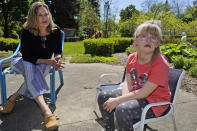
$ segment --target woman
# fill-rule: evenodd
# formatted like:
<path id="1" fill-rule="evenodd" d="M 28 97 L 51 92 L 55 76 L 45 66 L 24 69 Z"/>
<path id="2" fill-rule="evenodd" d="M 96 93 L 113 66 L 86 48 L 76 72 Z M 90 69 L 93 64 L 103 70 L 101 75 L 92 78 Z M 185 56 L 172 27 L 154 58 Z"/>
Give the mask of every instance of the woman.
<path id="1" fill-rule="evenodd" d="M 98 98 L 98 102 L 99 106 L 104 122 L 106 131 L 114 131 L 114 112 L 117 120 L 118 130 L 121 131 L 133 131 L 133 120 L 141 118 L 142 113 L 142 109 L 148 104 L 157 102 L 170 101 L 171 94 L 169 88 L 168 83 L 169 67 L 168 63 L 162 55 L 160 51 L 161 30 L 159 26 L 153 23 L 147 22 L 139 25 L 135 32 L 134 37 L 133 43 L 137 50 L 135 53 L 129 55 L 126 64 L 126 76 L 122 90 L 105 91 L 100 93 Z M 147 114 L 146 118 L 152 118 L 160 116 L 169 106 L 157 106 L 159 107 L 154 107 L 149 110 Z"/>
<path id="2" fill-rule="evenodd" d="M 24 77 L 24 82 L 16 93 L 13 94 L 6 102 L 0 113 L 6 114 L 10 113 L 14 108 L 15 102 L 18 97 L 22 95 L 35 100 L 39 106 L 44 116 L 45 125 L 48 130 L 53 130 L 58 128 L 58 123 L 55 117 L 44 100 L 43 95 L 45 92 L 49 90 L 48 86 L 46 82 L 45 77 L 49 72 L 52 65 L 56 70 L 63 69 L 62 63 L 63 64 L 60 60 L 62 52 L 61 37 L 61 31 L 57 28 L 55 26 L 52 20 L 52 17 L 48 7 L 46 4 L 40 2 L 36 2 L 32 4 L 28 13 L 27 20 L 24 24 L 21 37 L 21 50 L 22 58 L 19 53 L 12 61 L 12 66 L 13 70 L 21 73 Z M 54 58 L 51 57 L 54 53 Z"/>

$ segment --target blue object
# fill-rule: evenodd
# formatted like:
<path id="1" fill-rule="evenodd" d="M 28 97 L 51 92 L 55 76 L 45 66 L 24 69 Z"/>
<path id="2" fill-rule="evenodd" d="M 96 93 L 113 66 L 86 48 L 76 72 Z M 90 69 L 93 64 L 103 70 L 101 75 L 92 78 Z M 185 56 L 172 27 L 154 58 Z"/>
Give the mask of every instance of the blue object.
<path id="1" fill-rule="evenodd" d="M 8 60 L 9 60 L 15 56 L 18 52 L 21 47 L 21 41 L 20 41 L 17 48 L 14 53 L 10 56 L 1 60 L 0 61 L 0 79 L 1 95 L 1 99 L 2 103 L 0 104 L 4 105 L 6 101 L 7 97 L 6 88 L 6 82 L 5 75 L 8 74 L 20 74 L 11 70 L 11 67 L 9 67 L 5 69 L 2 72 L 2 63 Z M 50 71 L 50 90 L 51 104 L 54 104 L 55 105 L 56 98 L 55 85 L 55 69 L 53 66 Z M 60 81 L 60 82 L 61 87 L 64 83 L 63 77 L 62 70 L 58 70 Z M 63 31 L 61 31 L 62 37 L 62 50 L 63 52 L 64 42 L 65 36 Z"/>

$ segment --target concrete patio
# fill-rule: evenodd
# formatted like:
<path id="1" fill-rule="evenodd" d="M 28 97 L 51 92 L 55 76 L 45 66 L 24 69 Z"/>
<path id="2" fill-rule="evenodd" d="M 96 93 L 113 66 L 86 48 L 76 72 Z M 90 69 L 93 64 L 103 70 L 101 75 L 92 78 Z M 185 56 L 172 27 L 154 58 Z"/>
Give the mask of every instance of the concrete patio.
<path id="1" fill-rule="evenodd" d="M 118 73 L 121 77 L 124 70 L 124 66 L 119 66 L 104 64 L 74 64 L 66 63 L 64 70 L 63 68 L 64 78 L 64 85 L 58 88 L 59 82 L 58 76 L 56 73 L 56 87 L 57 97 L 56 106 L 51 106 L 51 108 L 58 119 L 60 124 L 59 131 L 101 131 L 101 126 L 95 121 L 96 117 L 93 112 L 93 107 L 95 100 L 96 88 L 98 81 L 99 76 L 103 73 Z M 38 107 L 34 101 L 24 98 L 20 98 L 16 103 L 15 109 L 11 114 L 7 115 L 0 115 L 0 131 L 45 131 L 43 120 L 43 116 L 42 116 Z M 176 108 L 176 115 L 178 127 L 179 131 L 197 131 L 197 96 L 186 92 L 180 89 L 179 93 Z M 19 75 L 7 75 L 7 93 L 9 97 L 13 92 L 15 92 L 23 81 L 23 77 Z M 163 121 L 148 125 L 153 129 L 161 131 L 173 131 L 173 126 L 171 118 L 169 118 Z M 46 101 L 49 102 L 49 94 L 45 94 Z M 47 76 L 47 80 L 49 83 L 49 76 Z"/>

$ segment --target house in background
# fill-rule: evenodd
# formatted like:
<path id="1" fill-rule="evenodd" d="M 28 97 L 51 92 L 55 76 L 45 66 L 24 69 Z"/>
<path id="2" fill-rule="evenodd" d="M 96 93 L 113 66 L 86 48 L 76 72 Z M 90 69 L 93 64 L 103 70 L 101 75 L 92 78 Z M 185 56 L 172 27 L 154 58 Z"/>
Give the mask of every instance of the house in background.
<path id="1" fill-rule="evenodd" d="M 81 40 L 79 39 L 81 38 L 77 37 L 77 34 L 76 29 L 72 28 L 63 28 L 63 30 L 65 34 L 65 41 L 76 41 Z"/>

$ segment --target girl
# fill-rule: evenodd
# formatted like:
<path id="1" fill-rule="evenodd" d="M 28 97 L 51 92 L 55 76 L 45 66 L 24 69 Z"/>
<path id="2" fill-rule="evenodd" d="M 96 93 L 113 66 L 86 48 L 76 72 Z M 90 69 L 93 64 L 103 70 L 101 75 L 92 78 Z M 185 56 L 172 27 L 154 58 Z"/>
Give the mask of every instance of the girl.
<path id="1" fill-rule="evenodd" d="M 134 45 L 137 49 L 135 53 L 129 55 L 126 64 L 126 74 L 124 84 L 122 89 L 102 92 L 99 94 L 98 101 L 99 106 L 104 122 L 104 126 L 106 131 L 114 131 L 115 127 L 114 126 L 114 113 L 115 113 L 117 121 L 118 130 L 123 131 L 133 131 L 133 119 L 141 119 L 142 109 L 148 104 L 157 102 L 170 101 L 171 94 L 169 88 L 168 83 L 169 67 L 168 63 L 162 55 L 160 51 L 160 43 L 162 34 L 161 30 L 159 26 L 153 23 L 145 22 L 137 27 L 134 36 Z M 157 106 L 159 107 L 154 107 L 148 111 L 146 118 L 151 118 L 160 116 L 169 106 Z"/>

